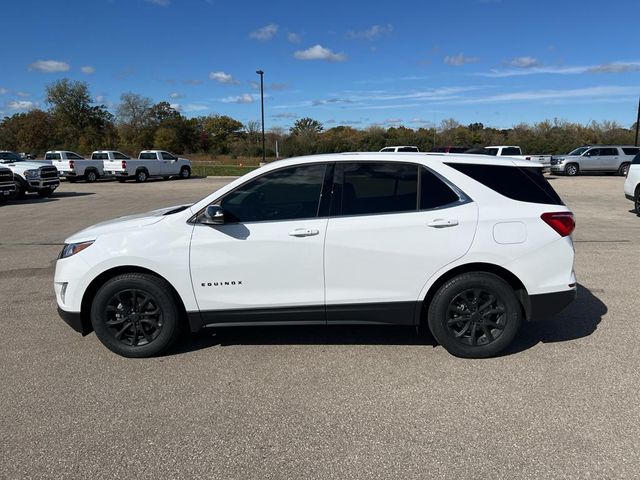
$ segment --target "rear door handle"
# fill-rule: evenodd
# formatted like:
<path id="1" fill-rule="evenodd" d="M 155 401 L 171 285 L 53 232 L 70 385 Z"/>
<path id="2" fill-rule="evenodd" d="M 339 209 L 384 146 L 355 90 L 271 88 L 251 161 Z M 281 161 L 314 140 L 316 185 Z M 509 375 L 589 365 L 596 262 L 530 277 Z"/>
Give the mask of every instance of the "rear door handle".
<path id="1" fill-rule="evenodd" d="M 318 235 L 320 230 L 316 229 L 304 228 L 297 228 L 289 233 L 289 236 L 300 237 L 304 237 Z"/>
<path id="2" fill-rule="evenodd" d="M 459 224 L 458 220 L 454 219 L 436 219 L 426 224 L 430 227 L 437 228 L 444 228 L 456 226 Z"/>

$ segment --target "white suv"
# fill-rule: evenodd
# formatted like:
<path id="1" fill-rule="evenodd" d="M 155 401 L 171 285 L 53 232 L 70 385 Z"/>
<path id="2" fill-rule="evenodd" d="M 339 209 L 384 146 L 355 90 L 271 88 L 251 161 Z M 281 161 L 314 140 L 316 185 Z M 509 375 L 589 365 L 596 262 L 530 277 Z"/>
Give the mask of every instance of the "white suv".
<path id="1" fill-rule="evenodd" d="M 572 234 L 575 218 L 542 175 L 541 168 L 526 161 L 473 155 L 354 153 L 296 158 L 271 163 L 234 181 L 195 204 L 159 210 L 95 225 L 68 238 L 56 264 L 55 289 L 61 317 L 83 335 L 93 330 L 104 345 L 116 353 L 133 358 L 162 353 L 186 327 L 195 332 L 204 327 L 298 324 L 386 324 L 427 326 L 440 344 L 453 354 L 464 357 L 494 356 L 510 344 L 523 320 L 543 319 L 565 307 L 576 295 Z"/>
<path id="2" fill-rule="evenodd" d="M 627 173 L 626 179 L 624 185 L 624 191 L 626 198 L 634 202 L 634 209 L 636 214 L 640 216 L 640 155 L 638 153 L 632 161 Z"/>

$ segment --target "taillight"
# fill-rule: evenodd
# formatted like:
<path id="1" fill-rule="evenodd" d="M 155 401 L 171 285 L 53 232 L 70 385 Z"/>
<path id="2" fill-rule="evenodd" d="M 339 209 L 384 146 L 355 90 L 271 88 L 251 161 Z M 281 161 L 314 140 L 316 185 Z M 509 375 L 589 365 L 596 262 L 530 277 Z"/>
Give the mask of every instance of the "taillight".
<path id="1" fill-rule="evenodd" d="M 125 160 L 122 160 L 121 163 L 121 168 L 124 170 L 126 170 L 127 166 L 127 164 Z"/>
<path id="2" fill-rule="evenodd" d="M 562 238 L 569 235 L 575 230 L 575 216 L 570 212 L 549 212 L 541 214 L 541 219 L 557 232 Z"/>
<path id="3" fill-rule="evenodd" d="M 74 160 L 69 160 L 69 166 L 72 171 L 75 167 L 75 163 Z"/>

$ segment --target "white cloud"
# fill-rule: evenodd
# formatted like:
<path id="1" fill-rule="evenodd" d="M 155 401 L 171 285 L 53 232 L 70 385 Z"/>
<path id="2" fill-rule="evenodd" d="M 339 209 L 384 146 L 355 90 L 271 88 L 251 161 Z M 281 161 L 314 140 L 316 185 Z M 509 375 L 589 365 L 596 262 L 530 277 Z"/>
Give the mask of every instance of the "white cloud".
<path id="1" fill-rule="evenodd" d="M 238 96 L 229 96 L 222 99 L 221 98 L 221 102 L 228 103 L 249 104 L 254 102 L 254 97 L 250 94 L 246 93 Z"/>
<path id="2" fill-rule="evenodd" d="M 16 95 L 20 97 L 28 97 L 32 95 L 28 92 L 23 91 L 19 91 L 15 93 L 17 94 Z"/>
<path id="3" fill-rule="evenodd" d="M 260 41 L 266 41 L 270 40 L 275 36 L 279 29 L 278 25 L 271 23 L 260 28 L 250 33 L 249 36 L 251 38 Z"/>
<path id="4" fill-rule="evenodd" d="M 462 66 L 469 63 L 477 62 L 479 58 L 475 57 L 469 57 L 465 55 L 461 53 L 454 56 L 445 56 L 443 62 L 451 66 Z"/>
<path id="5" fill-rule="evenodd" d="M 183 98 L 184 95 L 178 92 L 171 92 L 169 95 L 170 98 L 175 99 Z"/>
<path id="6" fill-rule="evenodd" d="M 198 79 L 186 79 L 188 80 L 183 80 L 183 83 L 189 85 L 199 85 L 203 83 L 202 80 Z"/>
<path id="7" fill-rule="evenodd" d="M 8 93 L 9 91 L 9 89 L 2 87 L 0 87 L 0 95 L 4 95 Z"/>
<path id="8" fill-rule="evenodd" d="M 82 72 L 86 74 L 91 74 L 95 73 L 95 68 L 92 66 L 82 66 L 81 69 Z"/>
<path id="9" fill-rule="evenodd" d="M 346 98 L 328 98 L 330 99 L 317 100 L 313 100 L 311 103 L 312 106 L 316 106 L 332 104 L 349 104 L 354 103 L 352 99 Z"/>
<path id="10" fill-rule="evenodd" d="M 305 50 L 297 51 L 294 53 L 294 57 L 299 60 L 321 60 L 331 62 L 341 62 L 347 59 L 346 55 L 343 53 L 335 53 L 329 49 L 317 44 Z"/>
<path id="11" fill-rule="evenodd" d="M 161 6 L 166 6 L 170 5 L 171 1 L 172 0 L 146 0 L 146 2 L 154 5 Z"/>
<path id="12" fill-rule="evenodd" d="M 39 105 L 38 104 L 31 101 L 19 100 L 14 100 L 7 103 L 7 107 L 12 110 L 29 110 L 37 107 Z"/>
<path id="13" fill-rule="evenodd" d="M 509 62 L 509 65 L 516 68 L 531 68 L 536 67 L 540 65 L 538 61 L 534 57 L 528 56 L 520 56 L 522 57 L 517 57 L 513 59 Z"/>
<path id="14" fill-rule="evenodd" d="M 70 69 L 70 65 L 65 62 L 54 60 L 38 60 L 29 65 L 28 70 L 31 71 L 37 71 L 45 73 L 61 72 L 65 72 Z"/>
<path id="15" fill-rule="evenodd" d="M 218 72 L 209 72 L 209 78 L 219 83 L 226 84 L 237 84 L 241 83 L 238 80 L 234 79 L 232 75 L 219 70 Z"/>
<path id="16" fill-rule="evenodd" d="M 599 65 L 581 66 L 536 66 L 524 69 L 514 69 L 500 70 L 494 69 L 487 72 L 474 74 L 480 76 L 494 78 L 499 78 L 519 76 L 545 74 L 566 75 L 571 75 L 589 73 L 620 73 L 640 71 L 640 61 L 633 61 L 629 62 L 613 62 Z"/>
<path id="17" fill-rule="evenodd" d="M 170 103 L 170 107 L 175 110 L 179 112 L 182 111 L 182 105 L 178 103 Z"/>
<path id="18" fill-rule="evenodd" d="M 96 102 L 101 103 L 105 101 L 106 99 L 106 95 L 97 95 L 95 98 Z"/>
<path id="19" fill-rule="evenodd" d="M 208 110 L 209 108 L 207 105 L 190 103 L 190 104 L 185 105 L 183 108 L 185 112 L 191 112 Z"/>
<path id="20" fill-rule="evenodd" d="M 452 103 L 477 104 L 488 103 L 501 103 L 516 102 L 539 101 L 551 101 L 577 99 L 587 99 L 590 101 L 596 99 L 611 99 L 622 96 L 636 96 L 640 86 L 598 86 L 584 88 L 559 90 L 557 89 L 534 90 L 506 93 L 482 97 L 464 99 L 451 102 Z"/>
<path id="21" fill-rule="evenodd" d="M 298 114 L 290 112 L 283 112 L 271 116 L 272 118 L 283 119 L 296 119 L 300 116 Z"/>
<path id="22" fill-rule="evenodd" d="M 287 40 L 291 43 L 300 43 L 302 39 L 301 37 L 302 36 L 297 33 L 293 32 L 289 32 L 287 35 Z"/>
<path id="23" fill-rule="evenodd" d="M 349 31 L 347 35 L 351 38 L 358 39 L 373 40 L 379 37 L 388 35 L 393 32 L 393 25 L 387 24 L 386 26 L 374 25 L 367 29 L 360 31 Z"/>

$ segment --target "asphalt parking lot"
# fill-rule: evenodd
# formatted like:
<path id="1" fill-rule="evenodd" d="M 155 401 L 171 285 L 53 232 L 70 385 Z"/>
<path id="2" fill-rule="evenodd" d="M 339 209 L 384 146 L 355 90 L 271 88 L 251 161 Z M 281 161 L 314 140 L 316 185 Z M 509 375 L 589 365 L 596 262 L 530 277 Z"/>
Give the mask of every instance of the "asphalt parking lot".
<path id="1" fill-rule="evenodd" d="M 632 204 L 623 197 L 621 177 L 593 176 L 572 178 L 552 177 L 552 184 L 576 214 L 576 269 L 580 286 L 578 301 L 551 322 L 525 325 L 514 347 L 501 357 L 487 360 L 459 360 L 410 328 L 386 327 L 282 327 L 205 331 L 161 358 L 129 360 L 106 351 L 93 334 L 83 339 L 57 317 L 52 284 L 54 261 L 66 236 L 93 223 L 118 216 L 194 201 L 228 181 L 210 178 L 181 181 L 153 181 L 143 184 L 108 182 L 63 184 L 52 199 L 29 198 L 0 207 L 0 326 L 0 478 L 217 478 L 222 479 L 345 478 L 506 478 L 638 478 L 640 467 L 640 348 L 640 295 L 640 219 L 630 212 Z"/>

